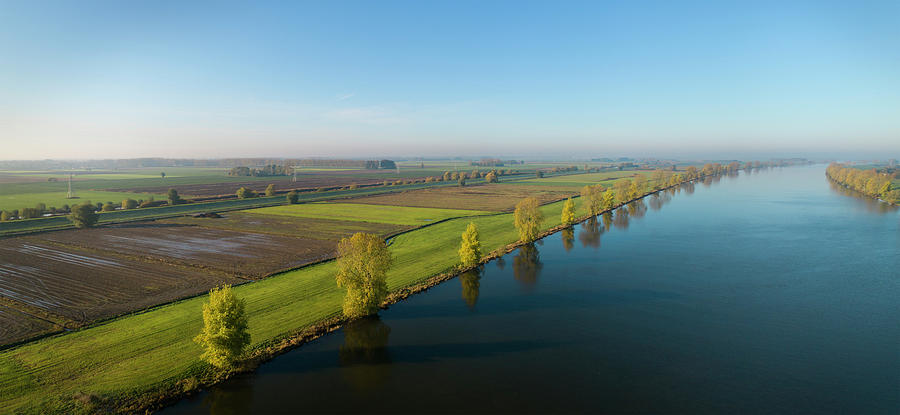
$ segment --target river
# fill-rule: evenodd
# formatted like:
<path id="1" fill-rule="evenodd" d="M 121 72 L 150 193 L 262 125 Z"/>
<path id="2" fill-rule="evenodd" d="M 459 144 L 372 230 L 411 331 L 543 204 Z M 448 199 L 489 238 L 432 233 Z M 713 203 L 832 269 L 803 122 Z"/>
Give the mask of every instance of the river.
<path id="1" fill-rule="evenodd" d="M 162 410 L 166 414 L 323 413 L 569 413 L 900 413 L 900 214 L 896 208 L 843 191 L 826 181 L 823 165 L 767 170 L 713 180 L 649 198 L 606 217 L 551 236 L 490 263 L 479 272 L 468 273 L 382 311 L 379 318 L 357 322 L 263 364 L 256 372 L 238 377 Z"/>

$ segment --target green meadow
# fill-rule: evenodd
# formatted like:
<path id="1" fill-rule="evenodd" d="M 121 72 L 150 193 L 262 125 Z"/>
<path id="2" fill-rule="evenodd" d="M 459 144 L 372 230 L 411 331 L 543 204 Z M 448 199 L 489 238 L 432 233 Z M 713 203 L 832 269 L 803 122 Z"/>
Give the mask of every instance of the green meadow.
<path id="1" fill-rule="evenodd" d="M 329 219 L 364 222 L 377 222 L 401 225 L 424 225 L 455 217 L 491 214 L 491 212 L 468 210 L 427 208 L 381 205 L 371 205 L 352 203 L 312 203 L 276 206 L 245 211 L 251 213 L 321 219 Z"/>

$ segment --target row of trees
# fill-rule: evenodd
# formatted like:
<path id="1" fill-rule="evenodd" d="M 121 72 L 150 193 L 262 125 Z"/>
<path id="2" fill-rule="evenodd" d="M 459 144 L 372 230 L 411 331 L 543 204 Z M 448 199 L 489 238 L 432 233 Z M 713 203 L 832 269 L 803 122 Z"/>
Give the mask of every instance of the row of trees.
<path id="1" fill-rule="evenodd" d="M 260 168 L 242 167 L 235 167 L 229 170 L 227 174 L 230 176 L 244 176 L 261 177 L 284 176 L 294 173 L 290 167 L 282 165 L 270 164 L 272 165 L 267 165 Z"/>
<path id="2" fill-rule="evenodd" d="M 841 185 L 867 195 L 884 200 L 890 203 L 896 204 L 900 203 L 900 189 L 895 189 L 892 183 L 892 176 L 885 173 L 881 173 L 874 169 L 867 170 L 863 170 L 835 163 L 831 163 L 826 169 L 826 176 Z"/>

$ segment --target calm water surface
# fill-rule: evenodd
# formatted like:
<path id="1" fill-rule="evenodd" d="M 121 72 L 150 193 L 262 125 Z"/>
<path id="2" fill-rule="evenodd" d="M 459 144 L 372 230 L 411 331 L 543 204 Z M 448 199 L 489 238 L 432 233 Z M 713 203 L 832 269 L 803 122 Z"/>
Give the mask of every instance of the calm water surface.
<path id="1" fill-rule="evenodd" d="M 488 264 L 481 272 L 466 274 L 381 312 L 380 318 L 359 322 L 270 361 L 253 374 L 243 376 L 165 409 L 165 413 L 447 413 L 499 412 L 732 413 L 900 413 L 900 215 L 896 209 L 840 191 L 826 181 L 822 165 L 745 174 L 651 198 L 604 218 L 552 236 Z"/>

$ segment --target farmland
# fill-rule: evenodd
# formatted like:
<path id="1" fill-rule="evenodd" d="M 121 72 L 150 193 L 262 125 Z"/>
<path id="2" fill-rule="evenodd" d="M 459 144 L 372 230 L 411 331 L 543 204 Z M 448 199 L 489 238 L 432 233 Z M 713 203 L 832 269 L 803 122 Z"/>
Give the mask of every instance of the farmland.
<path id="1" fill-rule="evenodd" d="M 478 224 L 486 252 L 518 240 L 509 210 L 523 197 L 534 196 L 549 204 L 542 206 L 545 229 L 559 224 L 560 200 L 577 192 L 554 184 L 564 178 L 563 183 L 601 182 L 623 176 L 617 172 L 554 177 L 509 179 L 499 184 L 482 184 L 460 187 L 453 183 L 302 193 L 309 203 L 285 205 L 282 197 L 222 201 L 104 213 L 103 224 L 118 216 L 137 221 L 103 226 L 93 229 L 46 232 L 0 240 L 10 279 L 4 279 L 3 296 L 10 298 L 9 310 L 0 317 L 15 323 L 1 342 L 8 343 L 57 330 L 61 326 L 76 327 L 118 315 L 106 323 L 35 341 L 0 352 L 0 391 L 6 396 L 22 396 L 9 403 L 12 407 L 30 406 L 32 410 L 51 409 L 55 411 L 73 409 L 70 397 L 74 391 L 113 397 L 169 383 L 203 367 L 198 358 L 198 347 L 190 340 L 201 324 L 196 315 L 203 297 L 189 298 L 220 282 L 240 283 L 260 279 L 235 288 L 247 302 L 254 347 L 259 347 L 340 313 L 341 291 L 334 285 L 334 262 L 325 262 L 270 276 L 274 272 L 332 257 L 337 240 L 360 230 L 386 236 L 412 229 L 393 238 L 390 247 L 395 262 L 388 275 L 389 290 L 398 290 L 455 267 L 459 236 L 470 221 Z M 191 217 L 186 214 L 211 210 L 207 205 L 235 203 L 218 217 Z M 131 315 L 126 313 L 160 304 L 148 312 Z M 350 197 L 339 202 L 317 200 Z M 18 317 L 11 311 L 23 311 L 27 314 Z"/>
<path id="2" fill-rule="evenodd" d="M 455 217 L 481 215 L 489 213 L 474 210 L 428 208 L 382 205 L 372 205 L 353 203 L 308 203 L 310 204 L 287 205 L 256 209 L 245 211 L 252 214 L 279 215 L 306 218 L 314 218 L 323 219 L 328 218 L 342 220 L 366 222 L 376 222 L 400 225 L 423 225 Z"/>
<path id="3" fill-rule="evenodd" d="M 518 185 L 499 183 L 480 186 L 452 187 L 416 190 L 399 193 L 363 197 L 350 200 L 355 203 L 435 208 L 471 209 L 487 211 L 510 211 L 520 199 L 527 197 L 535 197 L 542 203 L 554 201 L 573 195 L 578 192 L 540 189 L 534 189 Z"/>
<path id="4" fill-rule="evenodd" d="M 75 409 L 77 404 L 68 397 L 78 391 L 107 397 L 122 396 L 132 390 L 161 385 L 200 368 L 199 347 L 190 340 L 202 324 L 197 316 L 203 296 L 159 307 L 150 312 L 119 318 L 102 325 L 60 336 L 52 337 L 0 352 L 0 395 L 15 397 L 4 403 L 6 410 L 29 408 L 33 411 Z M 334 263 L 328 262 L 237 287 L 237 294 L 246 299 L 254 347 L 261 347 L 275 339 L 340 313 L 341 292 L 333 283 Z M 390 248 L 397 264 L 389 271 L 388 280 L 391 289 L 406 286 L 448 269 L 456 264 L 455 248 L 460 233 L 471 219 L 483 229 L 485 249 L 494 249 L 518 239 L 509 214 L 451 220 L 398 236 Z M 546 227 L 558 221 L 561 202 L 543 207 Z"/>

